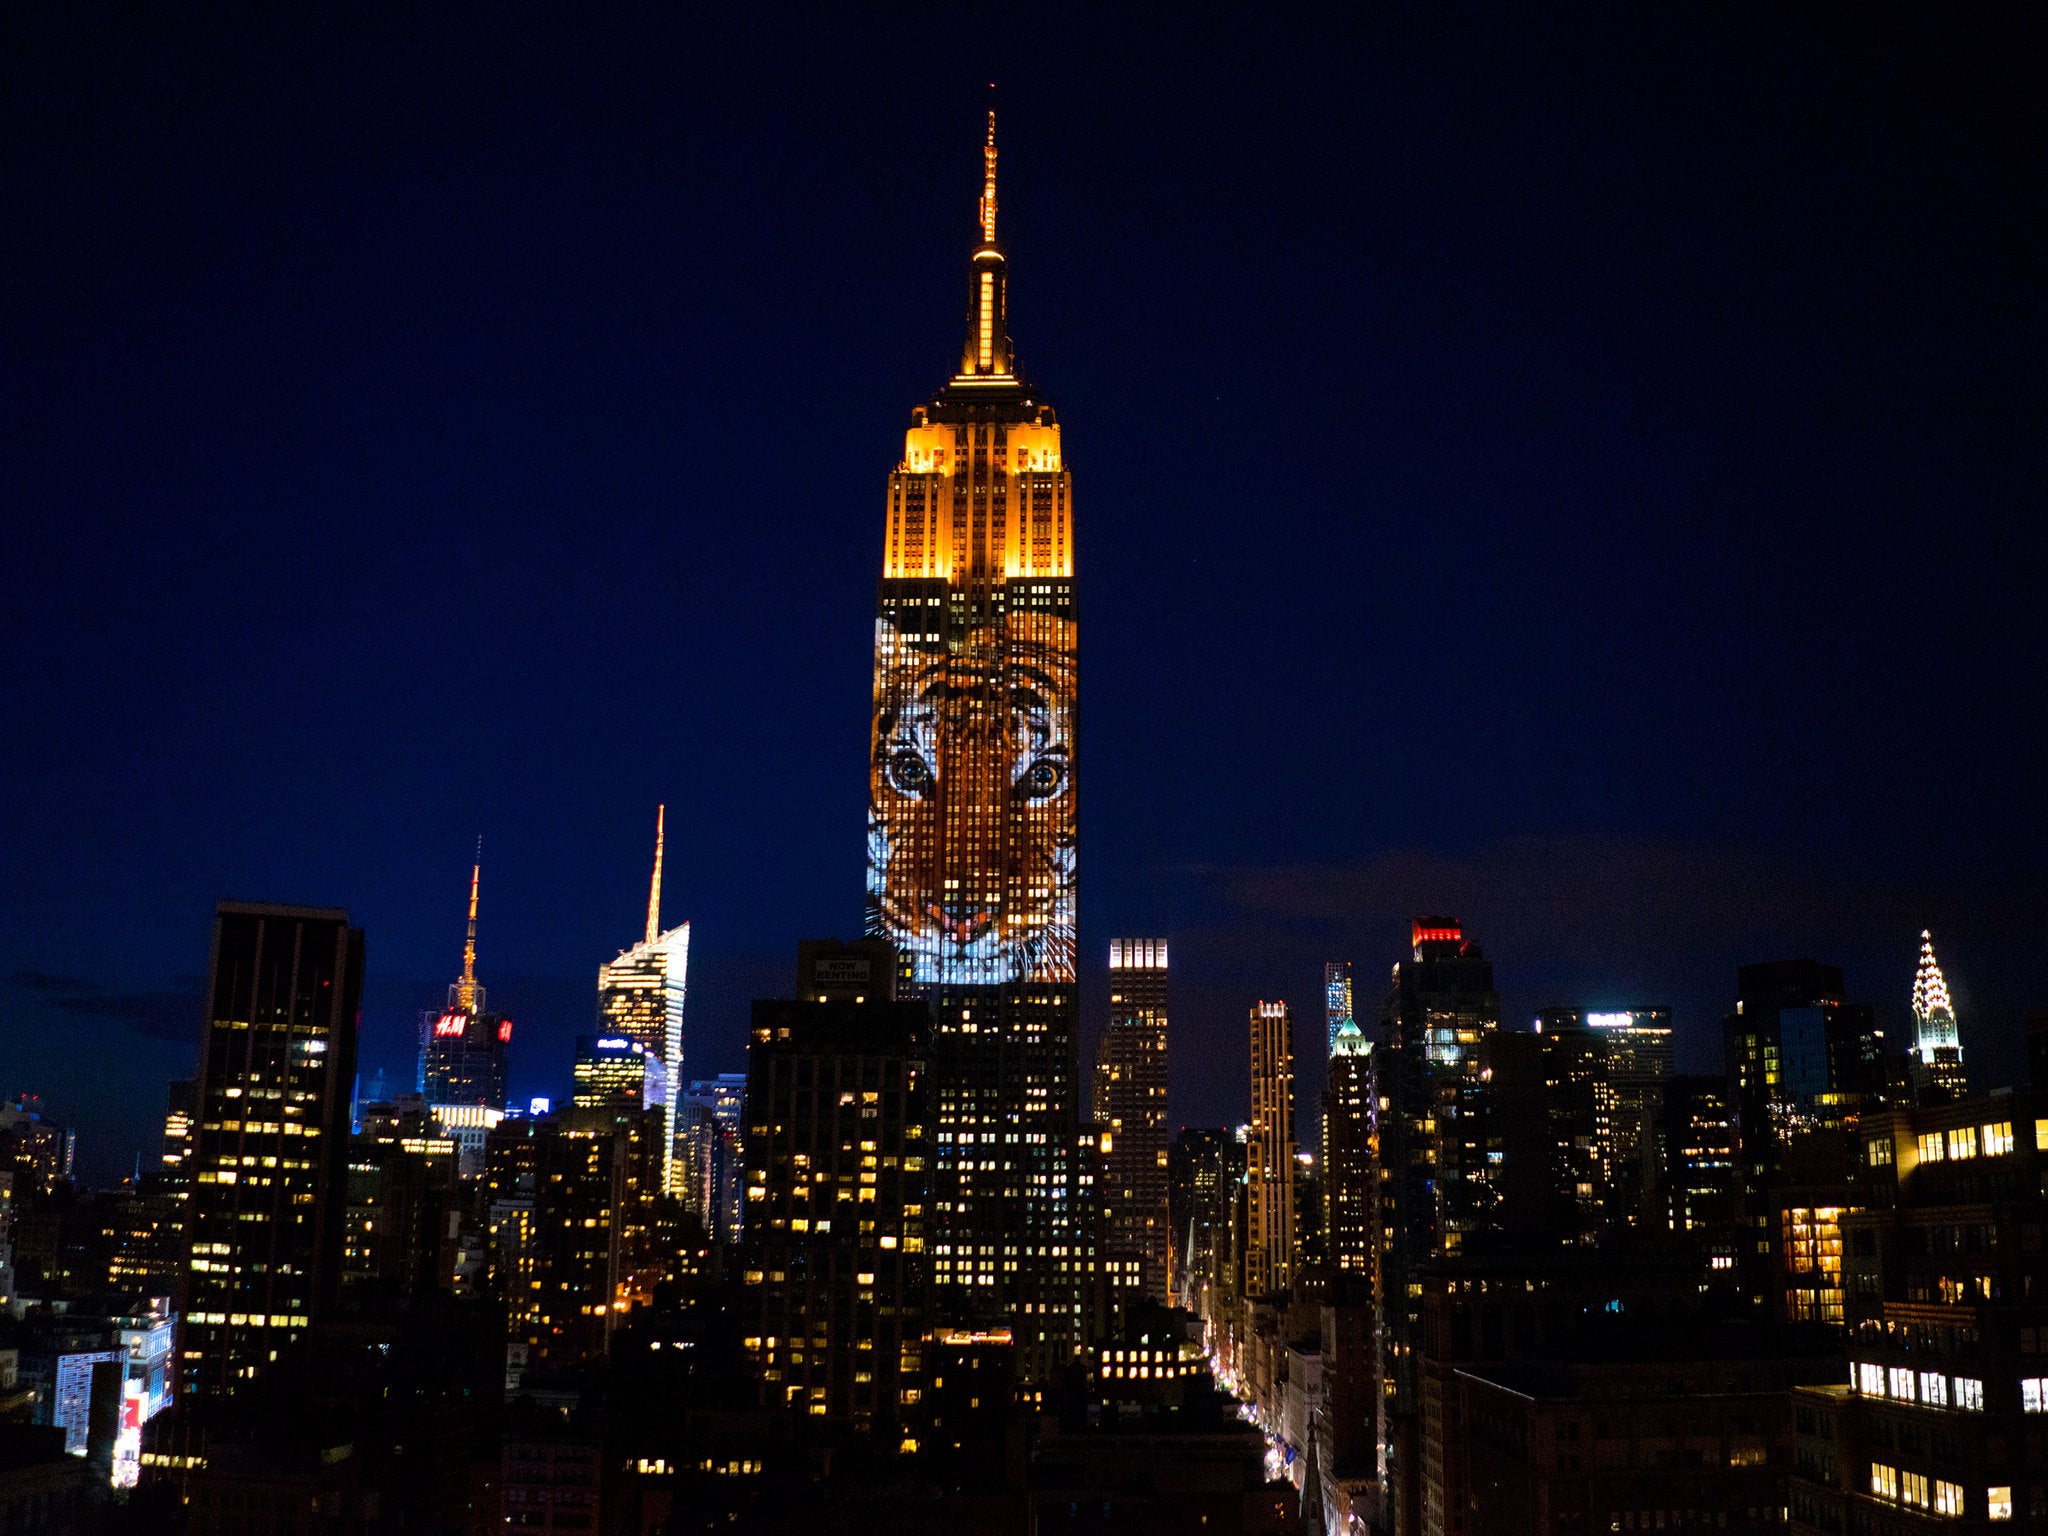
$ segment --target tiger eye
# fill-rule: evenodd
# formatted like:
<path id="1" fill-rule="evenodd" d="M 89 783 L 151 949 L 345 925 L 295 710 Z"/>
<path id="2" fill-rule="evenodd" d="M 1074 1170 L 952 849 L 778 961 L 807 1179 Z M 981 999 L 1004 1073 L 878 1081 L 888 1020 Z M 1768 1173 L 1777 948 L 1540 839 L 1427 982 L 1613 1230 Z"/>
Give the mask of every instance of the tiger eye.
<path id="1" fill-rule="evenodd" d="M 933 783 L 933 776 L 929 766 L 918 752 L 908 747 L 901 747 L 894 752 L 889 760 L 890 778 L 902 793 L 921 796 L 929 792 Z"/>
<path id="2" fill-rule="evenodd" d="M 1022 789 L 1032 798 L 1044 798 L 1055 792 L 1061 786 L 1062 772 L 1058 764 L 1046 759 L 1040 759 L 1032 764 L 1020 781 Z"/>

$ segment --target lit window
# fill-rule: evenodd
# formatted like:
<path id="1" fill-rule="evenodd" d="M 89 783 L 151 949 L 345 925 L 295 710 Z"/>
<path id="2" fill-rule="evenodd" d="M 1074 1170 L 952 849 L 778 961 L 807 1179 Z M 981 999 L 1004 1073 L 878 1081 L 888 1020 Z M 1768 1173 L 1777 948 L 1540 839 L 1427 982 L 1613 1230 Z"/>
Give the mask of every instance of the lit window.
<path id="1" fill-rule="evenodd" d="M 1985 1156 L 1998 1156 L 2010 1153 L 2016 1148 L 2013 1128 L 2010 1121 L 1984 1127 L 1982 1133 L 1982 1151 Z"/>
<path id="2" fill-rule="evenodd" d="M 1889 1500 L 1896 1500 L 1898 1496 L 1898 1479 L 1896 1467 L 1873 1463 L 1870 1470 L 1870 1487 L 1873 1495 Z"/>
<path id="3" fill-rule="evenodd" d="M 1915 1400 L 1914 1381 L 1914 1372 L 1908 1368 L 1892 1367 L 1889 1371 L 1889 1395 L 1895 1399 L 1909 1402 Z"/>
<path id="4" fill-rule="evenodd" d="M 1924 1474 L 1908 1470 L 1902 1473 L 1901 1481 L 1902 1485 L 1901 1496 L 1903 1502 L 1914 1507 L 1925 1509 L 1929 1502 L 1929 1478 Z"/>
<path id="5" fill-rule="evenodd" d="M 1947 1150 L 1950 1160 L 1960 1160 L 1973 1158 L 1978 1155 L 1978 1138 L 1976 1127 L 1962 1127 L 1950 1130 L 1947 1134 Z"/>
<path id="6" fill-rule="evenodd" d="M 2012 1516 L 2011 1486 L 1992 1486 L 1986 1490 L 1986 1515 L 1989 1520 L 1998 1521 L 2010 1520 Z"/>
<path id="7" fill-rule="evenodd" d="M 1949 1516 L 1961 1516 L 1963 1512 L 1962 1504 L 1963 1498 L 1961 1485 L 1943 1480 L 1935 1480 L 1934 1507 L 1937 1514 Z"/>
<path id="8" fill-rule="evenodd" d="M 1918 1151 L 1920 1160 L 1924 1162 L 1940 1161 L 1944 1158 L 1943 1139 L 1939 1132 L 1922 1133 L 1918 1138 Z"/>
<path id="9" fill-rule="evenodd" d="M 1921 1372 L 1919 1378 L 1920 1400 L 1925 1403 L 1937 1406 L 1947 1406 L 1947 1378 L 1939 1372 Z"/>
<path id="10" fill-rule="evenodd" d="M 1955 1405 L 1957 1408 L 1971 1411 L 1983 1411 L 1983 1385 L 1981 1380 L 1958 1377 L 1953 1381 Z"/>
<path id="11" fill-rule="evenodd" d="M 2048 1378 L 2026 1378 L 2020 1382 L 2023 1411 L 2030 1413 L 2048 1412 Z"/>
<path id="12" fill-rule="evenodd" d="M 1882 1396 L 1884 1392 L 1884 1372 L 1881 1366 L 1871 1363 L 1863 1363 L 1856 1366 L 1858 1388 L 1866 1395 Z"/>

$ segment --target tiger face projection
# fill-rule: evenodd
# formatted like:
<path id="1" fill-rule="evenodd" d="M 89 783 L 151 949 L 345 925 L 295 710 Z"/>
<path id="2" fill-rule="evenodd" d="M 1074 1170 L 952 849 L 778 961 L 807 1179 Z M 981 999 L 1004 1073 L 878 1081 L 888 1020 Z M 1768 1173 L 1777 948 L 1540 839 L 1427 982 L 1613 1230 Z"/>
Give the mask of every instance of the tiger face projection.
<path id="1" fill-rule="evenodd" d="M 1074 783 L 1075 634 L 1072 622 L 1045 614 L 1013 614 L 953 641 L 908 640 L 885 619 L 879 622 L 868 836 L 867 932 L 892 941 L 909 958 L 916 984 L 990 985 L 1024 981 L 1072 981 L 1075 951 L 1076 810 Z"/>

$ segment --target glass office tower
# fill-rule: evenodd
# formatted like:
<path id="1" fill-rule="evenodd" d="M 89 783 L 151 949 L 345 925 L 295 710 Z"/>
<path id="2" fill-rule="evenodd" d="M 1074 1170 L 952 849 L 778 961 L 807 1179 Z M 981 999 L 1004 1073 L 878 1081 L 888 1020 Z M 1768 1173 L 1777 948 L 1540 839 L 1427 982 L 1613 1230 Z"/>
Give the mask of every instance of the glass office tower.
<path id="1" fill-rule="evenodd" d="M 665 1192 L 683 1194 L 685 1164 L 677 1156 L 673 1087 L 681 1081 L 690 925 L 686 922 L 666 930 L 659 926 L 666 807 L 658 808 L 656 846 L 644 939 L 598 969 L 598 1034 L 605 1039 L 625 1039 L 662 1068 L 658 1084 L 651 1073 L 642 1093 L 643 1107 L 662 1111 L 662 1179 Z"/>

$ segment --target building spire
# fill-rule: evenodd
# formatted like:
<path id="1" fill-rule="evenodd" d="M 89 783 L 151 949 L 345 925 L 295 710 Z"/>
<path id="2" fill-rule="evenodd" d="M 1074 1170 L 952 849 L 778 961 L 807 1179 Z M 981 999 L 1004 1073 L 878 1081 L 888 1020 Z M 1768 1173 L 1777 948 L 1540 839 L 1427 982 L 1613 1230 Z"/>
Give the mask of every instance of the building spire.
<path id="1" fill-rule="evenodd" d="M 1956 1018 L 1945 976 L 1935 956 L 1929 930 L 1923 929 L 1921 949 L 1912 996 L 1912 1004 L 1916 1029 L 1916 1045 L 1923 1060 L 1931 1062 L 1936 1047 L 1960 1047 Z"/>
<path id="2" fill-rule="evenodd" d="M 473 866 L 461 980 L 454 986 L 455 1002 L 462 1012 L 474 1014 L 480 1010 L 482 991 L 475 978 L 476 930 L 480 877 L 481 839 L 480 835 L 477 842 L 476 860 Z"/>
<path id="3" fill-rule="evenodd" d="M 1925 1020 L 1941 1015 L 1953 1016 L 1953 1009 L 1944 974 L 1936 958 L 1931 941 L 1931 931 L 1922 929 L 1922 945 L 1913 993 L 1913 1008 L 1916 1019 Z"/>
<path id="4" fill-rule="evenodd" d="M 664 846 L 665 804 L 657 807 L 657 835 L 646 927 L 645 943 L 652 945 L 660 934 L 660 909 Z"/>
<path id="5" fill-rule="evenodd" d="M 984 153 L 984 182 L 979 212 L 983 245 L 994 246 L 996 238 L 996 223 L 997 151 L 995 141 L 996 114 L 992 106 L 987 114 L 988 122 Z"/>
<path id="6" fill-rule="evenodd" d="M 1006 317 L 1006 261 L 996 241 L 997 177 L 994 107 L 987 112 L 987 127 L 983 151 L 983 182 L 979 205 L 979 242 L 971 260 L 968 326 L 957 383 L 984 382 L 1007 388 L 1016 384 Z"/>

